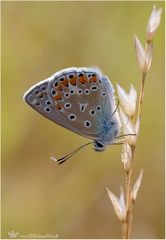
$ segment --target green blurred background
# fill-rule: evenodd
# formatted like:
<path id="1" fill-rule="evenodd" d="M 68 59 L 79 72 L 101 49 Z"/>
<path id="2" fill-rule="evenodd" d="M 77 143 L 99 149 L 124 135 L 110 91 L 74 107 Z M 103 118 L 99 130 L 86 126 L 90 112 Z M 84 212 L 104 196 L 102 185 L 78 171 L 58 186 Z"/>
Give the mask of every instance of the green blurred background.
<path id="1" fill-rule="evenodd" d="M 58 234 L 60 238 L 121 238 L 121 232 L 120 225 L 107 195 L 105 187 L 109 187 L 115 194 L 119 195 L 121 185 L 125 187 L 124 172 L 121 161 L 121 146 L 108 147 L 104 153 L 96 153 L 89 147 L 83 150 L 63 165 L 59 166 L 54 162 L 50 160 L 50 156 L 54 155 L 59 157 L 69 152 L 89 140 L 79 136 L 49 121 L 34 111 L 23 101 L 22 96 L 28 88 L 59 70 L 71 66 L 99 66 L 104 73 L 110 77 L 115 87 L 116 81 L 128 91 L 131 82 L 138 91 L 140 82 L 140 76 L 133 46 L 133 35 L 135 31 L 144 43 L 146 25 L 152 9 L 153 4 L 164 9 L 164 2 L 35 2 L 31 2 L 2 2 L 2 156 L 2 238 L 8 238 L 8 232 L 13 230 L 22 234 Z M 144 175 L 142 185 L 135 206 L 132 238 L 164 238 L 164 41 L 164 11 L 161 23 L 154 40 L 153 62 L 147 79 L 143 105 L 141 128 L 136 150 L 134 172 L 134 180 L 138 176 L 140 169 L 144 168 Z"/>

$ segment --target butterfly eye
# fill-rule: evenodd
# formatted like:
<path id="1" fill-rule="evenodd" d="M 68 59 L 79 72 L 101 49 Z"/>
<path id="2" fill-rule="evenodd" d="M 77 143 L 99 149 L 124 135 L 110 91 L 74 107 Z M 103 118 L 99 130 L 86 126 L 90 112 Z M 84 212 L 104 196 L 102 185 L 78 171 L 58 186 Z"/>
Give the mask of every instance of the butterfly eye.
<path id="1" fill-rule="evenodd" d="M 51 94 L 53 97 L 57 94 L 56 93 L 55 89 L 51 89 Z"/>
<path id="2" fill-rule="evenodd" d="M 98 105 L 96 108 L 97 111 L 101 111 L 101 107 Z"/>
<path id="3" fill-rule="evenodd" d="M 84 125 L 86 125 L 84 126 L 88 128 L 91 127 L 91 122 L 87 120 L 88 121 L 85 121 Z"/>
<path id="4" fill-rule="evenodd" d="M 76 115 L 74 114 L 69 114 L 68 117 L 69 120 L 74 121 L 76 119 Z"/>
<path id="5" fill-rule="evenodd" d="M 104 145 L 101 143 L 97 141 L 95 141 L 95 150 L 98 151 L 103 151 L 104 149 Z"/>
<path id="6" fill-rule="evenodd" d="M 104 147 L 102 146 L 104 145 L 98 142 L 96 142 L 96 145 L 100 148 Z"/>
<path id="7" fill-rule="evenodd" d="M 45 112 L 50 113 L 51 112 L 51 108 L 47 107 L 45 107 L 44 110 Z"/>

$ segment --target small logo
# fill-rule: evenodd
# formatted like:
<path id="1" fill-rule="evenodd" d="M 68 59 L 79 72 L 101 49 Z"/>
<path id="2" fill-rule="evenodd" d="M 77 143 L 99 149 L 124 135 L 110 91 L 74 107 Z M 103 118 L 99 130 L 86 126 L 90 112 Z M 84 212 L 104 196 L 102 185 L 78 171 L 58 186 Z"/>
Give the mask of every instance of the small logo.
<path id="1" fill-rule="evenodd" d="M 14 232 L 14 230 L 13 230 L 7 234 L 11 237 L 10 238 L 14 239 L 12 238 L 16 238 L 19 233 L 20 232 Z"/>

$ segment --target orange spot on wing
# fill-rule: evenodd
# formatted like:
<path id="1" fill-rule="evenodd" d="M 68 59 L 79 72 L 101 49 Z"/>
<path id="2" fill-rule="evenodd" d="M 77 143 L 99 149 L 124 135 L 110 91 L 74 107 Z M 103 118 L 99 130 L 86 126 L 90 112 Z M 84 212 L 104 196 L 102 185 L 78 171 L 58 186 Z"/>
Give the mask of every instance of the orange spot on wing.
<path id="1" fill-rule="evenodd" d="M 61 86 L 60 82 L 56 88 L 56 90 L 63 91 L 62 84 Z"/>
<path id="2" fill-rule="evenodd" d="M 63 85 L 67 87 L 68 87 L 68 80 L 66 79 L 65 78 L 62 82 Z"/>
<path id="3" fill-rule="evenodd" d="M 89 81 L 91 82 L 89 83 L 96 82 L 97 81 L 97 77 L 96 76 L 92 76 Z"/>
<path id="4" fill-rule="evenodd" d="M 62 105 L 58 103 L 57 104 L 56 106 L 57 110 L 62 110 Z"/>
<path id="5" fill-rule="evenodd" d="M 58 101 L 58 100 L 62 100 L 62 96 L 59 91 L 58 94 L 53 97 L 54 99 Z"/>
<path id="6" fill-rule="evenodd" d="M 79 76 L 79 81 L 83 84 L 85 84 L 87 82 L 87 78 L 85 76 L 81 76 L 80 78 Z"/>
<path id="7" fill-rule="evenodd" d="M 76 78 L 77 80 L 76 76 L 72 76 L 74 77 L 70 78 L 69 82 L 73 85 L 75 86 L 76 84 Z"/>

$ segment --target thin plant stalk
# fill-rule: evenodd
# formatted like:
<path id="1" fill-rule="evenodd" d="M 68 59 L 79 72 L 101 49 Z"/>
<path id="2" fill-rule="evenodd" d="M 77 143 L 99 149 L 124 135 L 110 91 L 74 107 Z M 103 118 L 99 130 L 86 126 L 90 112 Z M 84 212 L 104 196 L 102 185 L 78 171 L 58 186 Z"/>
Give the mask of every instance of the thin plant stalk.
<path id="1" fill-rule="evenodd" d="M 132 190 L 132 175 L 134 163 L 134 155 L 136 146 L 131 146 L 132 155 L 131 162 L 131 166 L 128 172 L 126 172 L 126 218 L 124 222 L 125 228 L 124 226 L 125 232 L 125 234 L 123 234 L 123 239 L 130 239 L 131 233 L 132 222 L 133 216 L 133 207 L 134 203 L 132 200 L 131 194 Z M 146 75 L 146 73 L 142 73 L 141 83 L 140 90 L 139 98 L 138 103 L 137 118 L 141 116 L 141 109 L 143 101 L 144 91 Z M 134 118 L 132 117 L 131 121 L 134 121 Z"/>
<path id="2" fill-rule="evenodd" d="M 122 239 L 130 239 L 131 235 L 133 215 L 134 205 L 137 195 L 139 188 L 140 188 L 143 175 L 143 168 L 140 172 L 139 176 L 133 185 L 132 176 L 134 164 L 134 157 L 136 146 L 137 137 L 139 132 L 141 113 L 144 94 L 145 84 L 146 77 L 151 65 L 152 57 L 153 38 L 156 31 L 160 23 L 160 21 L 162 10 L 161 8 L 157 10 L 156 6 L 154 6 L 148 23 L 147 30 L 146 45 L 144 49 L 140 41 L 136 35 L 134 37 L 136 54 L 141 74 L 140 90 L 137 103 L 137 93 L 132 84 L 130 88 L 128 95 L 125 91 L 118 83 L 117 85 L 118 95 L 120 103 L 120 110 L 119 115 L 123 130 L 125 138 L 122 148 L 122 160 L 125 172 L 125 180 L 126 184 L 125 195 L 122 186 L 121 189 L 121 193 L 119 198 L 114 194 L 107 188 L 107 191 L 114 208 L 116 214 L 118 218 L 121 222 L 122 234 Z M 131 137 L 126 135 L 134 135 Z M 130 132 L 132 134 L 126 134 Z"/>
<path id="3" fill-rule="evenodd" d="M 146 73 L 143 73 L 141 79 L 141 84 L 139 98 L 138 109 L 138 113 L 137 117 L 140 117 L 141 115 L 141 108 L 143 100 L 144 93 L 145 81 L 146 77 Z"/>
<path id="4" fill-rule="evenodd" d="M 123 239 L 130 239 L 131 235 L 132 222 L 133 216 L 133 211 L 134 201 L 133 201 L 131 196 L 132 188 L 132 184 L 131 179 L 132 181 L 132 176 L 134 161 L 134 157 L 135 147 L 137 146 L 131 146 L 132 155 L 131 162 L 131 167 L 127 173 L 126 171 L 126 217 L 123 224 L 124 224 L 124 228 L 123 226 L 124 231 L 122 235 Z M 141 77 L 141 81 L 139 97 L 138 104 L 137 114 L 137 118 L 135 120 L 141 117 L 141 111 L 143 100 L 144 95 L 145 81 L 147 74 L 147 72 L 142 72 Z M 152 42 L 153 41 L 146 41 L 145 54 L 146 55 L 150 46 L 151 46 Z M 133 122 L 134 122 L 134 118 L 132 115 L 131 120 Z"/>
<path id="5" fill-rule="evenodd" d="M 131 167 L 127 173 L 126 171 L 126 218 L 124 222 L 125 226 L 125 234 L 123 234 L 123 238 L 125 239 L 129 239 L 131 235 L 131 231 L 133 215 L 133 206 L 134 202 L 133 202 L 131 197 L 132 187 L 132 175 L 134 163 L 134 160 L 135 146 L 131 146 L 132 155 L 131 162 Z M 139 98 L 138 103 L 138 113 L 137 117 L 140 117 L 141 113 L 142 101 L 143 103 L 144 89 L 145 83 L 146 73 L 143 73 L 142 76 L 140 90 Z M 133 118 L 132 120 L 134 120 Z"/>
<path id="6" fill-rule="evenodd" d="M 133 211 L 132 212 L 133 208 L 132 205 L 133 203 L 131 197 L 132 186 L 131 181 L 134 161 L 134 157 L 135 147 L 132 147 L 132 152 L 131 167 L 129 171 L 127 172 L 126 173 L 126 217 L 124 222 L 125 226 L 125 230 L 124 239 L 129 239 L 131 234 L 132 217 Z"/>
<path id="7" fill-rule="evenodd" d="M 144 71 L 141 75 L 141 82 L 140 91 L 138 105 L 138 113 L 137 117 L 140 117 L 141 115 L 141 108 L 143 100 L 144 95 L 145 81 L 147 73 L 145 72 Z M 150 41 L 146 41 L 145 54 L 146 56 L 147 54 L 147 52 L 150 46 L 151 44 L 152 46 L 152 42 Z"/>

